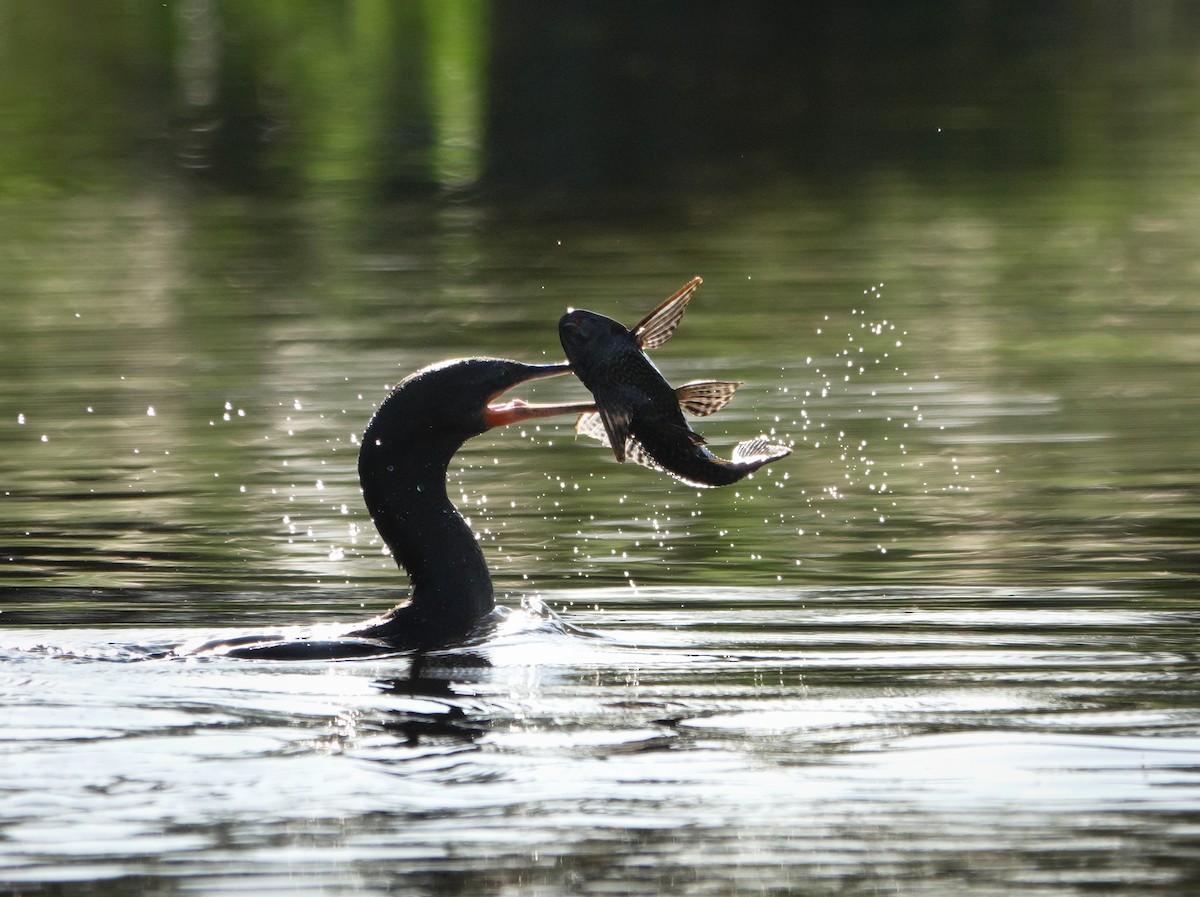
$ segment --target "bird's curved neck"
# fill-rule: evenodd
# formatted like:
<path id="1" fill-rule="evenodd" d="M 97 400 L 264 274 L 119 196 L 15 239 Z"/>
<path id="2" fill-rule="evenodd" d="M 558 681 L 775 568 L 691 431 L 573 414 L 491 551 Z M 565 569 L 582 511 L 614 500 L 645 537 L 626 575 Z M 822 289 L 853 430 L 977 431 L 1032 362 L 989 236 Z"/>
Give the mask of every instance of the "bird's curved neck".
<path id="1" fill-rule="evenodd" d="M 401 416 L 386 414 L 383 405 L 365 432 L 359 456 L 359 472 L 365 502 L 375 525 L 399 566 L 407 572 L 412 586 L 411 598 L 365 633 L 409 646 L 424 647 L 439 645 L 465 635 L 477 619 L 494 608 L 493 590 L 484 555 L 471 529 L 446 495 L 446 467 L 464 439 L 452 438 L 409 423 Z"/>

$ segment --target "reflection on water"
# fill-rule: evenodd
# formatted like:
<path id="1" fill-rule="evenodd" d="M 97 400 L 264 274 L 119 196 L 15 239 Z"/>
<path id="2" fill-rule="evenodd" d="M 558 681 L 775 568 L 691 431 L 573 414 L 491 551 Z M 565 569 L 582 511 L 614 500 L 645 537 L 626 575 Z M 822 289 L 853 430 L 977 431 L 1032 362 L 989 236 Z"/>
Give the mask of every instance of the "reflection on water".
<path id="1" fill-rule="evenodd" d="M 0 811 L 5 821 L 4 876 L 9 881 L 107 881 L 113 892 L 188 880 L 201 889 L 320 893 L 333 889 L 493 892 L 498 888 L 567 887 L 574 881 L 648 894 L 697 881 L 720 893 L 745 886 L 835 893 L 883 888 L 989 893 L 1022 887 L 1032 874 L 1052 890 L 1187 893 L 1198 863 L 1193 811 L 1200 796 L 1200 711 L 1194 699 L 1193 613 L 1139 608 L 1145 596 L 1093 590 L 678 590 L 576 589 L 546 596 L 553 602 L 575 602 L 572 618 L 603 638 L 513 630 L 482 652 L 349 663 L 252 663 L 223 660 L 101 662 L 116 640 L 159 645 L 181 630 L 55 630 L 7 634 L 0 683 L 6 705 Z M 32 649 L 40 642 L 68 645 L 97 659 L 65 659 Z"/>
<path id="2" fill-rule="evenodd" d="M 1109 238 L 1124 249 L 1121 271 L 1039 253 L 1086 224 L 1031 219 L 1001 198 L 965 217 L 934 196 L 880 194 L 878 218 L 826 228 L 810 197 L 781 188 L 778 195 L 696 209 L 709 232 L 673 238 L 632 223 L 498 226 L 506 211 L 432 203 L 369 246 L 308 224 L 306 259 L 278 235 L 304 233 L 302 208 L 191 208 L 186 228 L 162 200 L 58 202 L 26 248 L 1 333 L 0 696 L 0 875 L 20 892 L 174 890 L 310 893 L 554 893 L 573 890 L 856 893 L 1187 893 L 1196 887 L 1200 708 L 1193 685 L 1197 527 L 1195 305 L 1185 300 L 1196 208 L 1183 203 L 1158 211 L 1177 222 L 1142 259 L 1137 225 Z M 316 665 L 156 659 L 169 647 L 233 629 L 363 620 L 399 600 L 404 584 L 364 514 L 354 472 L 358 436 L 388 383 L 432 359 L 485 351 L 535 360 L 558 358 L 554 321 L 572 303 L 631 318 L 694 272 L 706 281 L 679 333 L 655 357 L 673 383 L 704 376 L 746 381 L 730 409 L 696 425 L 719 450 L 758 429 L 795 442 L 795 454 L 730 490 L 699 492 L 627 465 L 555 421 L 474 440 L 455 461 L 451 493 L 478 530 L 503 600 L 514 608 L 533 595 L 598 639 L 521 627 L 476 651 L 433 657 L 414 672 L 411 657 Z M 525 398 L 578 398 L 577 383 L 545 381 Z M 2 224 L 16 238 L 20 206 Z"/>
<path id="3" fill-rule="evenodd" d="M 1200 484 L 1200 309 L 1195 300 L 1200 168 L 1193 16 L 1182 4 L 1145 4 L 1118 14 L 971 4 L 926 25 L 899 6 L 868 16 L 854 3 L 809 21 L 790 3 L 768 38 L 699 40 L 664 4 L 624 38 L 609 14 L 548 16 L 533 29 L 506 4 L 355 5 L 355 27 L 262 6 L 197 3 L 79 21 L 74 6 L 33 14 L 0 5 L 0 264 L 0 879 L 13 893 L 437 893 L 1192 894 L 1200 887 L 1200 705 L 1195 686 Z M 363 511 L 354 469 L 358 438 L 389 384 L 435 359 L 483 353 L 540 361 L 560 358 L 555 322 L 568 305 L 631 321 L 694 274 L 705 281 L 678 333 L 653 356 L 672 383 L 709 377 L 746 382 L 729 408 L 696 424 L 718 454 L 755 431 L 795 444 L 792 456 L 730 489 L 700 492 L 628 464 L 554 420 L 472 440 L 451 469 L 451 494 L 478 531 L 510 624 L 471 649 L 339 663 L 262 663 L 171 655 L 171 648 L 238 631 L 365 620 L 402 598 L 405 585 Z M 421 192 L 432 183 L 508 186 L 546 175 L 516 202 L 501 191 Z M 565 378 L 529 385 L 527 400 L 581 399 L 581 387 Z M 580 632 L 547 624 L 539 600 Z"/>

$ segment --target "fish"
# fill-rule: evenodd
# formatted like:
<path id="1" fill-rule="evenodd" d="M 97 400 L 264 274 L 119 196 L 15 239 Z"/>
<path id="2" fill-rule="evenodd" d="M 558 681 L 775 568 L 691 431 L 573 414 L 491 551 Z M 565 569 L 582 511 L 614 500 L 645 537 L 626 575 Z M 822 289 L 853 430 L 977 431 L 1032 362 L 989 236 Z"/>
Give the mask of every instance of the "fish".
<path id="1" fill-rule="evenodd" d="M 759 435 L 734 447 L 730 461 L 719 457 L 707 448 L 706 439 L 690 427 L 683 413 L 704 417 L 724 408 L 741 382 L 703 380 L 672 387 L 644 351 L 662 346 L 675 331 L 701 279 L 695 277 L 656 307 L 631 329 L 605 315 L 582 309 L 569 309 L 559 321 L 559 339 L 575 374 L 594 397 L 597 409 L 580 414 L 575 432 L 597 439 L 612 448 L 617 462 L 628 460 L 667 473 L 687 484 L 700 487 L 731 485 L 758 469 L 791 454 L 791 448 Z"/>

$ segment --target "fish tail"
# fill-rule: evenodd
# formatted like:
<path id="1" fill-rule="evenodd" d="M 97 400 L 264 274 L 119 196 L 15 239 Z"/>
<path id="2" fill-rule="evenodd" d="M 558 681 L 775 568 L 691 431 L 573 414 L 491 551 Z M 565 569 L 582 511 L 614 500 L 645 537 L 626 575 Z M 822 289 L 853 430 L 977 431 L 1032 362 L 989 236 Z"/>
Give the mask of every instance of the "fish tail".
<path id="1" fill-rule="evenodd" d="M 738 444 L 733 450 L 731 458 L 734 464 L 749 467 L 751 471 L 770 463 L 777 461 L 790 454 L 792 449 L 785 445 L 770 442 L 764 434 Z"/>
<path id="2" fill-rule="evenodd" d="M 731 460 L 722 459 L 701 447 L 684 459 L 673 459 L 672 465 L 657 465 L 687 485 L 709 488 L 730 485 L 739 481 L 753 472 L 790 454 L 792 450 L 789 446 L 771 442 L 765 435 L 741 442 L 734 448 Z"/>

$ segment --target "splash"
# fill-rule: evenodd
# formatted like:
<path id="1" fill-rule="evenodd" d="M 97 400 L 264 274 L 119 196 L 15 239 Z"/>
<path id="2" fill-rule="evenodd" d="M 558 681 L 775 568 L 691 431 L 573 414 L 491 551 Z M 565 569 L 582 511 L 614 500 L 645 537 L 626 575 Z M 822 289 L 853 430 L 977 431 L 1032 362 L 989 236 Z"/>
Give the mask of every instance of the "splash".
<path id="1" fill-rule="evenodd" d="M 923 447 L 913 452 L 917 428 L 945 427 L 928 420 L 919 397 L 937 393 L 940 374 L 932 373 L 927 381 L 917 382 L 906 367 L 907 329 L 887 315 L 882 282 L 863 289 L 863 302 L 848 309 L 848 317 L 828 312 L 814 329 L 813 351 L 803 359 L 809 382 L 796 383 L 796 371 L 781 369 L 778 396 L 797 410 L 789 423 L 777 416 L 776 421 L 786 437 L 807 448 L 814 467 L 825 467 L 830 473 L 816 478 L 814 487 L 796 487 L 789 471 L 783 471 L 773 484 L 778 489 L 798 490 L 806 509 L 799 514 L 777 513 L 775 524 L 792 527 L 797 538 L 820 538 L 823 528 L 867 530 L 875 536 L 874 551 L 886 556 L 890 537 L 886 527 L 906 496 L 937 491 L 940 478 L 942 491 L 970 491 L 970 486 L 960 481 L 964 471 L 957 456 L 949 458 L 949 471 L 939 470 L 935 479 L 931 468 L 945 460 Z M 803 565 L 803 550 L 794 565 Z"/>

